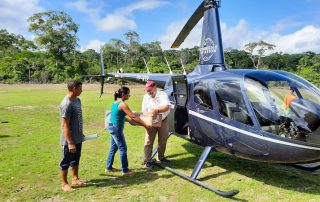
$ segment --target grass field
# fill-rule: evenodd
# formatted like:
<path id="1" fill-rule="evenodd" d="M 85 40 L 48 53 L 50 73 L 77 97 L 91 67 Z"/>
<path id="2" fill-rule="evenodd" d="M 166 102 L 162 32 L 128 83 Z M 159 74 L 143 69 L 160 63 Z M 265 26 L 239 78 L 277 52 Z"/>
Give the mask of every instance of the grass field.
<path id="1" fill-rule="evenodd" d="M 99 89 L 99 85 L 83 85 L 84 92 L 80 97 L 82 101 L 83 108 L 84 130 L 87 135 L 96 133 L 101 134 L 100 138 L 84 142 L 80 166 L 80 176 L 89 182 L 88 186 L 78 189 L 71 193 L 62 193 L 60 186 L 59 169 L 58 164 L 61 157 L 61 148 L 59 144 L 60 131 L 59 122 L 59 105 L 66 92 L 66 85 L 0 85 L 0 201 L 233 201 L 320 201 L 320 172 L 308 172 L 295 169 L 291 167 L 249 161 L 218 153 L 211 154 L 199 176 L 200 180 L 221 190 L 237 189 L 241 192 L 232 199 L 226 199 L 188 182 L 166 171 L 157 168 L 150 171 L 143 170 L 141 166 L 143 151 L 144 131 L 141 127 L 126 125 L 125 130 L 128 148 L 129 167 L 138 173 L 132 177 L 122 177 L 120 173 L 104 174 L 104 166 L 109 144 L 109 136 L 103 129 L 104 110 L 109 109 L 113 100 L 112 93 L 116 86 L 106 88 L 108 93 L 99 99 L 97 93 Z M 169 166 L 189 176 L 201 153 L 203 148 L 174 136 L 168 141 L 167 155 L 171 162 Z M 143 88 L 134 87 L 131 92 L 132 96 L 128 103 L 133 110 L 139 111 L 143 93 Z M 115 167 L 120 168 L 119 154 L 115 159 Z"/>

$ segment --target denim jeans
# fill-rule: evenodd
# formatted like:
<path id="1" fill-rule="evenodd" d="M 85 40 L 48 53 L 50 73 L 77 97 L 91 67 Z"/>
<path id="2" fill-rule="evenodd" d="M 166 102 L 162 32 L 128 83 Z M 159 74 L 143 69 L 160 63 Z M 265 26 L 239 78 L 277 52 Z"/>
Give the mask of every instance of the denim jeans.
<path id="1" fill-rule="evenodd" d="M 128 166 L 127 151 L 127 147 L 125 139 L 123 132 L 123 128 L 119 128 L 113 125 L 114 126 L 108 126 L 107 128 L 109 132 L 111 135 L 110 142 L 111 144 L 108 156 L 106 163 L 106 169 L 112 169 L 112 167 L 114 160 L 115 153 L 116 153 L 119 148 L 120 154 L 120 158 L 122 166 L 122 172 L 125 173 L 129 171 Z"/>

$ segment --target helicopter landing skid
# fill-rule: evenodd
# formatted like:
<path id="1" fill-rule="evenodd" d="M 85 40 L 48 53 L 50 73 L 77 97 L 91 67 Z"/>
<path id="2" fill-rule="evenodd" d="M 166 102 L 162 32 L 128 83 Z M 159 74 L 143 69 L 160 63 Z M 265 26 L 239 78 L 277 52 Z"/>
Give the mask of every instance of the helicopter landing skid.
<path id="1" fill-rule="evenodd" d="M 212 149 L 212 147 L 207 146 L 203 152 L 192 173 L 190 177 L 181 173 L 178 172 L 171 168 L 160 164 L 156 162 L 152 163 L 155 165 L 159 167 L 167 170 L 178 176 L 195 184 L 202 187 L 207 189 L 217 194 L 218 195 L 225 197 L 230 198 L 234 196 L 240 192 L 237 190 L 232 190 L 227 192 L 219 190 L 213 187 L 207 185 L 196 179 L 202 168 L 208 156 Z M 156 153 L 154 150 L 154 154 Z"/>
<path id="2" fill-rule="evenodd" d="M 313 167 L 313 165 L 297 164 L 296 164 L 291 165 L 295 168 L 300 169 L 307 171 L 315 171 L 320 169 L 320 165 L 314 165 Z"/>

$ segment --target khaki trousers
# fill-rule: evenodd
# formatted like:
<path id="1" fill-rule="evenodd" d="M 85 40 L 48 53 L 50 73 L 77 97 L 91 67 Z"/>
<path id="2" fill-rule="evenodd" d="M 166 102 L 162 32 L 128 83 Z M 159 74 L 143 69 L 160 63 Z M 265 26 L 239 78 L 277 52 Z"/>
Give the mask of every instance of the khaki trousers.
<path id="1" fill-rule="evenodd" d="M 166 149 L 166 145 L 169 131 L 168 122 L 166 117 L 162 122 L 160 127 L 159 128 L 153 127 L 147 130 L 146 129 L 144 148 L 144 163 L 152 161 L 151 160 L 152 152 L 153 148 L 153 144 L 157 133 L 158 133 L 158 159 L 160 159 L 164 158 L 164 154 Z"/>

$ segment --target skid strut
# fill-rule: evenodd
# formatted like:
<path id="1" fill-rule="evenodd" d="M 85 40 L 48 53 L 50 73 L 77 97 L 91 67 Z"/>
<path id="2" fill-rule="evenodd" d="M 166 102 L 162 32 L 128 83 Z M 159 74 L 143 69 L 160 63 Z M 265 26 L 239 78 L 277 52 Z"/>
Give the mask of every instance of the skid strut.
<path id="1" fill-rule="evenodd" d="M 238 190 L 224 191 L 219 190 L 213 187 L 207 185 L 196 179 L 200 172 L 208 156 L 212 149 L 212 147 L 208 146 L 207 146 L 204 150 L 193 171 L 190 177 L 181 173 L 178 172 L 171 168 L 160 164 L 155 162 L 154 163 L 156 166 L 167 170 L 178 176 L 195 184 L 202 187 L 207 189 L 221 196 L 225 197 L 230 198 L 234 196 L 240 192 Z M 157 148 L 155 148 L 152 154 L 152 156 L 153 158 L 156 154 L 158 150 L 158 146 Z M 167 137 L 169 138 L 171 134 Z"/>

